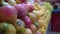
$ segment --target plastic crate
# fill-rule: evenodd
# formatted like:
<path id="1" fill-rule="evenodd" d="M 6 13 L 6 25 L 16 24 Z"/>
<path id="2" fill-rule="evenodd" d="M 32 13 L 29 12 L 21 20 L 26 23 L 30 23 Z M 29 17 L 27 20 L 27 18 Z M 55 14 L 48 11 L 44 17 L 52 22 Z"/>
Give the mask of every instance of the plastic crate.
<path id="1" fill-rule="evenodd" d="M 60 32 L 60 10 L 56 9 L 58 10 L 54 10 L 52 14 L 51 21 L 51 31 L 58 32 Z"/>

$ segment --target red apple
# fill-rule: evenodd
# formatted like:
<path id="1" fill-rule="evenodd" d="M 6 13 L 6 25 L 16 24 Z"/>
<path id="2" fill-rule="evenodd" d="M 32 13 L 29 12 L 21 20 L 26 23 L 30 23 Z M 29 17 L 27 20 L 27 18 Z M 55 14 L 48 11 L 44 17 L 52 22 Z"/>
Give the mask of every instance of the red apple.
<path id="1" fill-rule="evenodd" d="M 22 3 L 22 5 L 27 9 L 25 10 L 29 11 L 29 8 L 27 4 Z"/>
<path id="2" fill-rule="evenodd" d="M 29 9 L 29 12 L 33 12 L 34 8 L 34 6 L 30 5 L 28 5 Z"/>
<path id="3" fill-rule="evenodd" d="M 29 28 L 32 23 L 31 22 L 30 18 L 27 16 L 26 15 L 23 19 L 23 20 L 25 23 L 25 27 Z"/>
<path id="4" fill-rule="evenodd" d="M 35 34 L 36 30 L 37 32 L 37 27 L 33 24 L 31 24 L 30 27 L 31 31 L 32 29 L 33 34 Z"/>
<path id="5" fill-rule="evenodd" d="M 26 5 L 27 1 L 28 0 L 19 0 L 22 2 L 20 3 L 25 3 Z"/>
<path id="6" fill-rule="evenodd" d="M 17 10 L 18 12 L 18 18 L 22 19 L 23 18 L 27 15 L 27 11 L 24 6 L 20 5 L 22 4 L 18 4 L 14 6 Z"/>
<path id="7" fill-rule="evenodd" d="M 13 23 L 16 21 L 17 15 L 17 10 L 12 6 L 6 5 L 8 6 L 3 6 L 1 7 L 0 5 L 0 22 L 4 22 L 2 21 Z"/>
<path id="8" fill-rule="evenodd" d="M 29 14 L 28 12 L 28 17 L 30 18 L 32 23 L 33 23 L 33 25 L 36 20 L 36 15 L 35 14 L 30 12 Z"/>

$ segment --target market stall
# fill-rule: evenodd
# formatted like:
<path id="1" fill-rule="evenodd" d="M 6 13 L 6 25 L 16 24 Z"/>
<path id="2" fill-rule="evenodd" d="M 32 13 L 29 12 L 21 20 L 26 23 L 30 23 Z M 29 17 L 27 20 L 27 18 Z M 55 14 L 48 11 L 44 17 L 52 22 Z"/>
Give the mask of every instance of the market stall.
<path id="1" fill-rule="evenodd" d="M 52 11 L 53 11 L 53 7 L 50 3 L 45 1 L 46 2 L 43 2 L 39 0 L 29 0 L 31 1 L 27 0 L 0 0 L 0 34 L 46 34 L 46 30 L 47 30 L 51 17 Z"/>

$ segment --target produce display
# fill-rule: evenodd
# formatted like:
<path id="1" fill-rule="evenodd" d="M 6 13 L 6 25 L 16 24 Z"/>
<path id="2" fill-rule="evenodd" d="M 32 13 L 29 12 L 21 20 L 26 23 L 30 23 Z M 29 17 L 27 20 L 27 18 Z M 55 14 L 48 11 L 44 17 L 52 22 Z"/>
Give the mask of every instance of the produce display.
<path id="1" fill-rule="evenodd" d="M 46 2 L 42 2 L 42 6 L 36 2 L 36 3 L 33 4 L 33 5 L 26 2 L 28 0 L 0 0 L 0 34 L 45 34 L 49 23 L 51 17 L 51 13 L 53 9 L 53 8 L 50 3 Z"/>

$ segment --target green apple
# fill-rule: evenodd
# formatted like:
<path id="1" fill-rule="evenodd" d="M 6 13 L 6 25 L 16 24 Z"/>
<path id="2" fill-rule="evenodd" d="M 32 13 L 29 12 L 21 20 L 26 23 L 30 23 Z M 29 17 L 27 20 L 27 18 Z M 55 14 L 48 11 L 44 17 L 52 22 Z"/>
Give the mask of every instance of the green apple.
<path id="1" fill-rule="evenodd" d="M 16 30 L 14 26 L 13 25 L 6 22 L 2 22 L 1 24 L 0 22 L 0 31 L 1 33 L 0 34 L 16 34 Z"/>
<path id="2" fill-rule="evenodd" d="M 17 31 L 17 34 L 25 34 L 25 28 L 24 27 L 20 27 L 19 31 Z"/>
<path id="3" fill-rule="evenodd" d="M 25 30 L 24 26 L 25 28 L 25 24 L 24 21 L 20 20 L 22 19 L 18 19 L 17 19 L 15 24 L 14 22 L 14 25 L 17 31 L 17 34 L 24 34 Z"/>
<path id="4" fill-rule="evenodd" d="M 26 27 L 25 34 L 32 34 L 32 33 L 31 29 L 27 28 Z"/>

